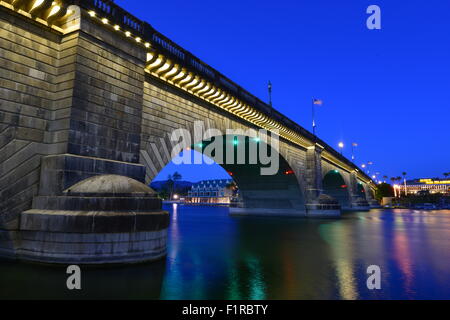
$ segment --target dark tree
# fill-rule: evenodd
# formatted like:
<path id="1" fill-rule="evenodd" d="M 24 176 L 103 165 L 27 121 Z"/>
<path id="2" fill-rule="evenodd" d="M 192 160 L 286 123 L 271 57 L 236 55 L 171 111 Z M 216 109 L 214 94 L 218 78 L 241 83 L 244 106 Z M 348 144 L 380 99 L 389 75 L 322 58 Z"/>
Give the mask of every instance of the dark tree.
<path id="1" fill-rule="evenodd" d="M 394 191 L 393 187 L 390 184 L 384 183 L 380 184 L 377 187 L 376 195 L 375 196 L 377 200 L 381 201 L 383 197 L 394 197 Z"/>

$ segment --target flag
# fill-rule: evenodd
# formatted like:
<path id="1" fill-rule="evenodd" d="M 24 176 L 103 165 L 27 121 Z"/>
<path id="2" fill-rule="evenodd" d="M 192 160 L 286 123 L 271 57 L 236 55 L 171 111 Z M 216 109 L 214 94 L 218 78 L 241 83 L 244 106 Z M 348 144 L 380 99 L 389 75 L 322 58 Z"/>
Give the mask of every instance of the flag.
<path id="1" fill-rule="evenodd" d="M 323 105 L 323 101 L 319 99 L 313 99 L 313 104 L 316 105 L 322 106 Z"/>

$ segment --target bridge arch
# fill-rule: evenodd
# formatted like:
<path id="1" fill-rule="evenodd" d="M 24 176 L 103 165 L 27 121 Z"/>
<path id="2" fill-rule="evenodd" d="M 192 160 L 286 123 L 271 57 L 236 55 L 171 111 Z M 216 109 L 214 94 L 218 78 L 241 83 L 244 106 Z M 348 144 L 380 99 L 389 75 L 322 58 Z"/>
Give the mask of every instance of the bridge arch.
<path id="1" fill-rule="evenodd" d="M 183 146 L 183 155 L 177 161 L 183 160 L 188 164 L 202 163 L 217 164 L 227 171 L 239 187 L 240 200 L 237 208 L 232 208 L 232 213 L 239 214 L 266 214 L 275 213 L 283 215 L 306 214 L 304 183 L 299 164 L 283 154 L 283 148 L 278 143 L 275 147 L 271 145 L 271 137 L 260 138 L 257 132 L 253 130 L 248 130 L 241 134 L 218 135 L 203 139 L 198 139 L 191 141 Z M 153 172 L 156 167 L 148 152 L 141 152 L 141 161 L 147 168 L 147 172 Z M 177 157 L 177 154 L 156 155 L 161 161 L 157 173 Z M 161 138 L 159 143 L 166 145 L 161 148 L 151 147 L 151 151 L 169 150 L 174 147 L 172 140 L 168 138 Z M 195 137 L 194 132 L 189 131 L 185 133 Z M 152 177 L 148 175 L 147 182 L 151 181 Z M 264 154 L 267 158 L 260 158 Z M 196 153 L 191 152 L 193 149 Z"/>
<path id="2" fill-rule="evenodd" d="M 326 194 L 334 198 L 338 201 L 342 208 L 349 208 L 351 205 L 350 184 L 346 180 L 340 171 L 336 169 L 328 171 L 324 176 L 322 182 L 323 192 Z"/>
<path id="3" fill-rule="evenodd" d="M 367 191 L 364 185 L 361 181 L 358 181 L 356 184 L 356 195 L 365 199 L 367 198 Z"/>

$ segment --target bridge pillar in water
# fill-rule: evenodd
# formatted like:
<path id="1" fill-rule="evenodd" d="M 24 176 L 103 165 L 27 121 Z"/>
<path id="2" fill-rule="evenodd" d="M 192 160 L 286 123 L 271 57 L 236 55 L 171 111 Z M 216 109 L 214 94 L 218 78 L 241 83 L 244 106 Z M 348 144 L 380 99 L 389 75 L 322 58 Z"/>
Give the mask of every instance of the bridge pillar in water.
<path id="1" fill-rule="evenodd" d="M 125 38 L 115 36 L 111 28 L 101 27 L 91 19 L 86 11 L 74 5 L 69 8 L 74 12 L 61 28 L 71 32 L 59 32 L 41 25 L 14 11 L 0 6 L 0 30 L 12 44 L 2 46 L 6 52 L 1 57 L 9 60 L 5 65 L 0 102 L 0 151 L 0 255 L 18 259 L 56 263 L 127 263 L 158 259 L 165 255 L 168 224 L 168 213 L 161 211 L 161 201 L 145 184 L 145 166 L 140 164 L 141 129 L 146 57 L 146 50 Z M 79 190 L 71 193 L 72 188 Z"/>
<path id="2" fill-rule="evenodd" d="M 341 207 L 337 201 L 330 196 L 323 193 L 322 180 L 322 163 L 321 165 L 323 147 L 317 144 L 307 149 L 306 160 L 306 202 L 307 215 L 310 217 L 338 217 L 341 213 Z"/>
<path id="3" fill-rule="evenodd" d="M 352 171 L 350 175 L 350 186 L 349 184 L 348 189 L 350 196 L 350 207 L 345 209 L 352 211 L 365 211 L 370 210 L 370 206 L 368 201 L 366 197 L 366 193 L 364 188 L 360 182 L 358 182 L 357 175 L 357 171 Z"/>

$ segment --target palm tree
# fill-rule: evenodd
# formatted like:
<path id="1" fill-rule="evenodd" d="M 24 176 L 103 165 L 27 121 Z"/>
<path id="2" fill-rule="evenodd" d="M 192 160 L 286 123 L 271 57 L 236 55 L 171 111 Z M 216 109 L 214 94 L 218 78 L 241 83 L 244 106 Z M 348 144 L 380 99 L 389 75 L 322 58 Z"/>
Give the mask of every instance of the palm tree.
<path id="1" fill-rule="evenodd" d="M 176 182 L 176 181 L 180 181 L 182 179 L 182 175 L 180 173 L 176 172 L 172 175 L 172 179 Z"/>
<path id="2" fill-rule="evenodd" d="M 182 175 L 180 173 L 176 172 L 171 175 L 168 176 L 168 181 L 171 181 L 171 187 L 170 198 L 172 201 L 174 190 L 176 190 L 176 183 L 182 179 Z"/>
<path id="3" fill-rule="evenodd" d="M 447 172 L 443 173 L 444 177 L 447 178 L 450 176 L 450 172 Z"/>
<path id="4" fill-rule="evenodd" d="M 166 186 L 168 190 L 169 196 L 169 200 L 172 200 L 172 198 L 174 183 L 173 176 L 170 174 L 169 174 L 167 179 Z"/>

